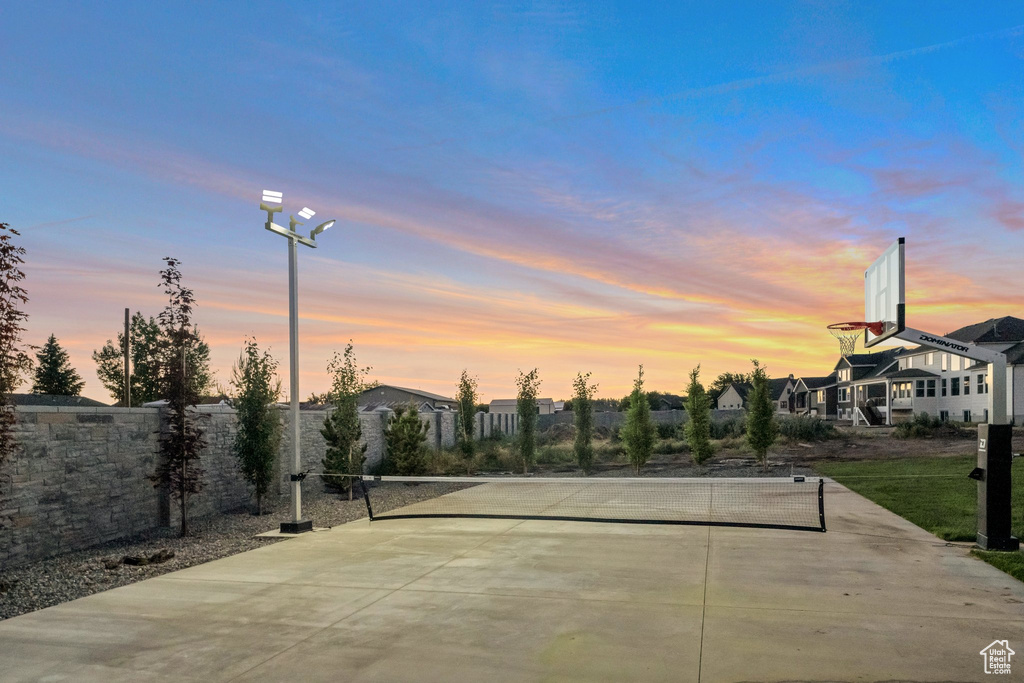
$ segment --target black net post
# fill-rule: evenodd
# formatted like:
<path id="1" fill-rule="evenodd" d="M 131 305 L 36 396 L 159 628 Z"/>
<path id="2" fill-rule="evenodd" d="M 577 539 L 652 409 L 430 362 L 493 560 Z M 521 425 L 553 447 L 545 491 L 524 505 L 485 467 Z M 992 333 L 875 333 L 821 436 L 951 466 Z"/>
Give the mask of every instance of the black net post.
<path id="1" fill-rule="evenodd" d="M 368 513 L 369 520 L 373 521 L 374 516 L 368 491 L 368 489 L 363 479 L 360 477 L 358 479 Z"/>
<path id="2" fill-rule="evenodd" d="M 818 507 L 820 526 L 822 532 L 826 532 L 826 527 L 824 511 L 824 498 L 823 494 L 824 488 L 824 482 L 823 478 L 819 478 L 818 495 Z"/>

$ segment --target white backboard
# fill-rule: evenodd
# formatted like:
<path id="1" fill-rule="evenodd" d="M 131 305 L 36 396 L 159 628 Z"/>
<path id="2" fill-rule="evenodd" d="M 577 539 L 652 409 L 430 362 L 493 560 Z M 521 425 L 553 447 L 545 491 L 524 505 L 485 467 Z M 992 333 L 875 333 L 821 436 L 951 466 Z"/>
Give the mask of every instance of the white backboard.
<path id="1" fill-rule="evenodd" d="M 869 330 L 865 331 L 865 347 L 870 347 L 904 330 L 905 326 L 905 283 L 904 262 L 905 240 L 901 237 L 886 249 L 871 265 L 865 272 L 865 322 L 883 322 L 885 326 L 881 334 L 875 335 Z"/>

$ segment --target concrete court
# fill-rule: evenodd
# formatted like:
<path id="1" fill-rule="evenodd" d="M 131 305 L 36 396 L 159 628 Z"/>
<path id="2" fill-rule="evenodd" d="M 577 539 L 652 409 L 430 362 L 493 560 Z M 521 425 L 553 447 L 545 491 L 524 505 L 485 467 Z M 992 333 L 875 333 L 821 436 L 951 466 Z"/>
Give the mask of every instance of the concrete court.
<path id="1" fill-rule="evenodd" d="M 980 650 L 995 639 L 1008 639 L 1024 661 L 1024 585 L 836 484 L 825 487 L 829 533 L 535 521 L 417 519 L 351 523 L 0 622 L 0 681 L 487 681 L 984 680 Z M 1018 677 L 1024 675 L 1024 662 L 1012 662 Z"/>

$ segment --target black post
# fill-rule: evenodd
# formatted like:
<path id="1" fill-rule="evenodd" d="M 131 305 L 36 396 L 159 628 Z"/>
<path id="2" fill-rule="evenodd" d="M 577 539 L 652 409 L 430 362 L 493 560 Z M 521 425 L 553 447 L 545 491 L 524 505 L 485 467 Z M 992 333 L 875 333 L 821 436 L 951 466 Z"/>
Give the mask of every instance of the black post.
<path id="1" fill-rule="evenodd" d="M 124 351 L 124 385 L 125 399 L 124 406 L 130 408 L 131 406 L 130 383 L 130 312 L 129 308 L 125 308 Z"/>
<path id="2" fill-rule="evenodd" d="M 820 527 L 822 532 L 826 532 L 826 526 L 825 522 L 823 492 L 824 482 L 823 478 L 819 478 L 818 497 L 818 506 Z"/>
<path id="3" fill-rule="evenodd" d="M 980 424 L 978 428 L 978 453 L 977 466 L 980 471 L 974 478 L 978 478 L 978 521 L 977 544 L 981 549 L 990 550 L 1014 551 L 1019 548 L 1019 540 L 1012 536 L 1011 521 L 1011 474 L 1012 454 L 1011 441 L 1012 429 L 1011 425 Z"/>
<path id="4" fill-rule="evenodd" d="M 362 491 L 365 503 L 367 508 L 369 520 L 373 522 L 373 512 L 368 492 L 368 489 L 363 479 L 360 476 L 359 481 Z"/>

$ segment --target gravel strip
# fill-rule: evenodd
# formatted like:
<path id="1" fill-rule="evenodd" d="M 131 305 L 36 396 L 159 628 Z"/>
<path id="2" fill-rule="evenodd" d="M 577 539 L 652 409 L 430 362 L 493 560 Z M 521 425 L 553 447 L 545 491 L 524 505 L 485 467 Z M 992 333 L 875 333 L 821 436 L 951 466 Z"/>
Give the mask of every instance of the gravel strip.
<path id="1" fill-rule="evenodd" d="M 256 534 L 278 529 L 281 522 L 290 520 L 287 497 L 269 514 L 256 516 L 248 509 L 192 520 L 190 537 L 178 538 L 176 529 L 159 529 L 128 539 L 121 540 L 0 571 L 0 620 L 5 619 L 160 575 L 254 549 L 283 539 L 255 538 Z M 319 527 L 330 527 L 367 517 L 365 502 L 358 496 L 352 502 L 330 494 L 303 493 L 303 513 Z M 395 509 L 465 488 L 456 484 L 423 484 L 415 486 L 383 486 L 370 491 L 375 513 Z M 162 550 L 173 551 L 174 558 L 158 564 L 135 566 L 119 563 L 124 556 L 151 555 Z"/>

